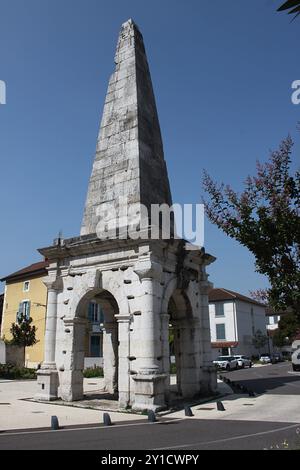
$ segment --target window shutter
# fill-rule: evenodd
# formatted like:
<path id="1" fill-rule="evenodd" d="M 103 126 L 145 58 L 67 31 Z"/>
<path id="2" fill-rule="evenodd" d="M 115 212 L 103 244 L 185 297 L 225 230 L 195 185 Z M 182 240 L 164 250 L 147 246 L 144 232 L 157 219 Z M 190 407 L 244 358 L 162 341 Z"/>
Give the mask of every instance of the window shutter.
<path id="1" fill-rule="evenodd" d="M 27 319 L 31 318 L 30 317 L 31 303 L 29 300 L 27 303 L 26 301 L 26 312 L 25 314 Z"/>
<path id="2" fill-rule="evenodd" d="M 16 322 L 18 323 L 20 319 L 20 317 L 23 311 L 23 303 L 22 301 L 19 305 L 19 306 L 16 317 Z"/>

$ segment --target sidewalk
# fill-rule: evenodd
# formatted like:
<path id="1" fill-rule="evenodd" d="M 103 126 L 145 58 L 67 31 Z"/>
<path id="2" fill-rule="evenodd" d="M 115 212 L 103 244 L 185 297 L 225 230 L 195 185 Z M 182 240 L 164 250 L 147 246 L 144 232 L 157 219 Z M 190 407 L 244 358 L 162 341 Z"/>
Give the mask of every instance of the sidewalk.
<path id="1" fill-rule="evenodd" d="M 0 380 L 0 431 L 43 428 L 50 428 L 51 416 L 56 415 L 59 421 L 60 426 L 75 426 L 101 424 L 103 419 L 103 404 L 111 417 L 113 423 L 121 424 L 127 422 L 145 421 L 145 416 L 141 415 L 124 412 L 113 411 L 113 406 L 116 407 L 117 401 L 112 404 L 110 400 L 96 400 L 99 402 L 94 404 L 89 400 L 82 402 L 76 402 L 65 405 L 62 403 L 44 403 L 32 401 L 37 389 L 37 385 L 36 381 L 10 381 Z M 102 391 L 103 383 L 103 379 L 96 379 L 84 379 L 84 388 L 86 393 L 96 394 Z M 223 396 L 232 393 L 230 387 L 219 380 L 218 382 L 219 393 Z M 93 405 L 101 407 L 99 409 L 90 409 Z M 183 417 L 183 412 L 178 412 L 178 416 Z M 173 418 L 174 414 L 167 415 Z"/>
<path id="2" fill-rule="evenodd" d="M 51 416 L 56 415 L 59 421 L 60 426 L 69 426 L 99 424 L 102 423 L 103 415 L 103 411 L 59 405 L 60 406 L 50 403 L 44 403 L 29 401 L 25 401 L 33 397 L 37 391 L 37 385 L 36 381 L 0 381 L 0 431 L 21 429 L 50 428 Z M 112 422 L 117 422 L 119 423 L 131 421 L 145 420 L 145 416 L 126 413 L 114 412 L 110 412 Z M 91 390 L 98 390 L 101 385 L 100 379 L 85 379 L 85 387 Z M 96 385 L 87 385 L 89 383 Z"/>

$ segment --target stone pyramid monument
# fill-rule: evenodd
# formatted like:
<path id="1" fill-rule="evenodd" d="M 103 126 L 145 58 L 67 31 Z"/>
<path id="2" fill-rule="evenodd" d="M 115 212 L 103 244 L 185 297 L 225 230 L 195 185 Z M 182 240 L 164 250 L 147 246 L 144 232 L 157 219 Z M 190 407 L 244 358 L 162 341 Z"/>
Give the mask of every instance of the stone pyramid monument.
<path id="1" fill-rule="evenodd" d="M 115 59 L 116 68 L 110 80 L 106 97 L 93 168 L 89 184 L 88 193 L 81 231 L 81 235 L 92 234 L 96 232 L 101 206 L 107 203 L 113 204 L 117 215 L 122 212 L 121 204 L 128 204 L 129 208 L 140 203 L 147 207 L 150 213 L 151 204 L 160 204 L 165 203 L 171 206 L 172 202 L 163 148 L 162 138 L 149 68 L 142 36 L 134 21 L 130 20 L 123 24 L 119 37 Z"/>
<path id="2" fill-rule="evenodd" d="M 172 388 L 170 382 L 170 354 L 169 329 L 172 324 L 177 372 L 177 398 L 188 399 L 214 392 L 216 388 L 216 370 L 212 367 L 208 299 L 209 284 L 205 268 L 216 259 L 201 250 L 185 251 L 183 241 L 176 239 L 139 239 L 114 237 L 103 240 L 97 235 L 100 215 L 104 207 L 112 222 L 132 206 L 136 210 L 141 204 L 149 208 L 153 204 L 172 203 L 155 100 L 142 36 L 134 22 L 130 19 L 122 26 L 117 47 L 115 71 L 110 80 L 88 192 L 80 236 L 64 240 L 59 237 L 53 245 L 38 250 L 49 262 L 46 284 L 48 291 L 44 363 L 38 372 L 39 400 L 55 400 L 59 398 L 66 401 L 82 400 L 84 396 L 83 373 L 86 358 L 92 359 L 87 345 L 90 338 L 97 334 L 103 345 L 103 363 L 105 391 L 117 399 L 120 409 L 155 410 L 164 409 L 172 403 Z M 100 305 L 104 315 L 104 323 L 91 325 L 87 314 L 91 303 Z"/>

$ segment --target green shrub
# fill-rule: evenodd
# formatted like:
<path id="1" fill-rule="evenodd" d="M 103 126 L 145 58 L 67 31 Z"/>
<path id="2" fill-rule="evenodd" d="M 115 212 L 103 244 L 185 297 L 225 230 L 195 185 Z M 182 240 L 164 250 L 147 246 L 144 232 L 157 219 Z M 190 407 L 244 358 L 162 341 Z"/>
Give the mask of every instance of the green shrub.
<path id="1" fill-rule="evenodd" d="M 104 377 L 103 368 L 101 367 L 94 367 L 92 368 L 88 368 L 83 371 L 83 376 L 86 378 L 93 378 Z"/>
<path id="2" fill-rule="evenodd" d="M 0 378 L 8 380 L 29 380 L 36 379 L 36 370 L 34 369 L 30 369 L 23 367 L 18 367 L 14 365 L 10 364 L 3 364 L 5 365 L 0 365 Z"/>

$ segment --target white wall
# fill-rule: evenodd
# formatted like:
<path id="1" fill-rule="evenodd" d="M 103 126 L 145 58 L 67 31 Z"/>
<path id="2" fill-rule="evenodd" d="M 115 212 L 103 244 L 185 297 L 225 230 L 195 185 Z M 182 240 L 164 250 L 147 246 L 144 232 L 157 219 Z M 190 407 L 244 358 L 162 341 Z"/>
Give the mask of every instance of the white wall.
<path id="1" fill-rule="evenodd" d="M 216 324 L 225 324 L 226 342 L 239 342 L 238 346 L 231 350 L 232 354 L 241 354 L 250 356 L 258 354 L 258 352 L 252 344 L 252 339 L 257 330 L 261 330 L 263 334 L 267 335 L 267 320 L 265 314 L 265 308 L 261 306 L 243 301 L 237 300 L 233 301 L 225 301 L 211 302 L 209 306 L 210 319 L 211 339 L 213 343 L 217 342 L 216 335 Z M 224 310 L 224 316 L 216 316 L 216 304 L 223 304 Z M 213 358 L 215 359 L 221 352 L 219 349 L 213 348 Z M 266 345 L 263 352 L 268 352 L 268 345 Z"/>
<path id="2" fill-rule="evenodd" d="M 267 321 L 265 313 L 265 307 L 238 300 L 236 302 L 237 319 L 238 329 L 238 337 L 239 345 L 237 349 L 237 354 L 243 354 L 251 356 L 259 354 L 259 352 L 252 344 L 252 339 L 255 333 L 259 330 L 265 335 L 267 335 Z M 261 352 L 269 352 L 268 343 Z"/>
<path id="3" fill-rule="evenodd" d="M 219 302 L 213 302 L 209 304 L 210 325 L 211 335 L 211 342 L 217 342 L 216 333 L 216 324 L 225 324 L 225 335 L 226 337 L 224 341 L 229 342 L 237 342 L 237 334 L 235 322 L 234 303 L 233 301 L 221 301 Z M 223 304 L 224 316 L 216 316 L 216 304 Z M 221 350 L 212 347 L 212 354 L 213 360 L 217 358 L 222 352 Z"/>

